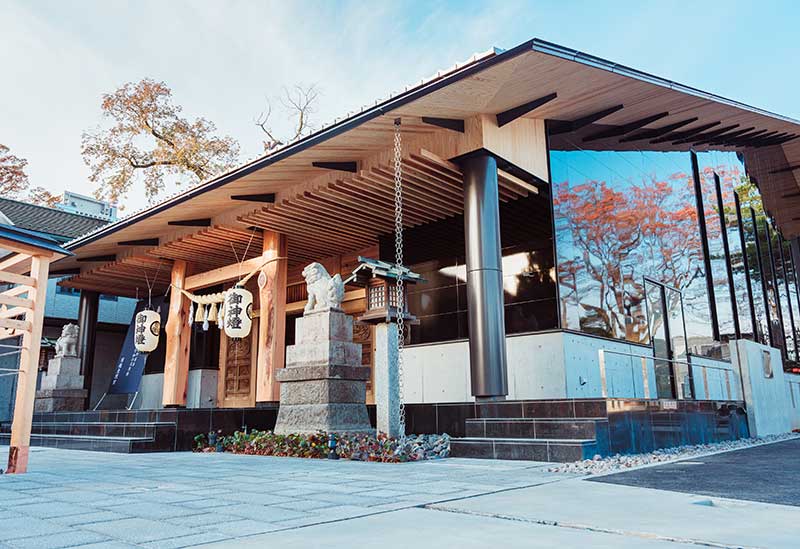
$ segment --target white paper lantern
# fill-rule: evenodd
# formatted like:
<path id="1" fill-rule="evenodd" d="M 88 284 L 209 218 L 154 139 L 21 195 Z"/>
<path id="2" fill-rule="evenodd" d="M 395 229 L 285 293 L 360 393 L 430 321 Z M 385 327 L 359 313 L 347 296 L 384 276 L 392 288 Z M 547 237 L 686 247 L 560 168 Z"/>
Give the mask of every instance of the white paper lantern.
<path id="1" fill-rule="evenodd" d="M 225 294 L 224 303 L 224 328 L 226 335 L 230 338 L 242 338 L 247 337 L 250 333 L 252 325 L 252 316 L 253 294 L 248 290 L 238 286 L 228 290 Z"/>
<path id="2" fill-rule="evenodd" d="M 135 321 L 134 346 L 141 353 L 148 353 L 153 351 L 158 347 L 161 320 L 160 316 L 156 311 L 148 310 L 143 310 L 136 314 Z"/>

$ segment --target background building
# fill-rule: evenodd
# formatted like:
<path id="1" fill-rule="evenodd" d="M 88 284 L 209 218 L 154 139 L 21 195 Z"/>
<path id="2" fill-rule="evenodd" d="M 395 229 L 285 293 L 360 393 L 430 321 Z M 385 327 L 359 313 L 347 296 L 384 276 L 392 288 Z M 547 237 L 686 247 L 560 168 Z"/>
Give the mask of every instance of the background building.
<path id="1" fill-rule="evenodd" d="M 54 208 L 30 204 L 22 201 L 0 198 L 0 214 L 12 225 L 38 233 L 64 243 L 106 224 L 116 218 L 116 208 L 107 203 L 66 191 L 61 204 Z M 68 275 L 58 273 L 58 269 L 53 269 L 48 285 L 43 334 L 43 347 L 40 356 L 40 367 L 44 368 L 53 354 L 53 344 L 60 334 L 64 324 L 77 322 L 79 312 L 80 292 L 56 284 Z M 95 352 L 98 361 L 115 363 L 128 325 L 132 316 L 136 300 L 112 295 L 101 295 L 99 299 L 97 345 Z M 16 380 L 15 376 L 2 376 L 0 380 L 0 422 L 10 419 L 14 402 L 13 397 Z M 92 393 L 102 392 L 110 381 L 110 377 L 99 374 L 92 381 L 96 387 Z M 3 367 L 15 367 L 16 356 L 0 357 Z"/>

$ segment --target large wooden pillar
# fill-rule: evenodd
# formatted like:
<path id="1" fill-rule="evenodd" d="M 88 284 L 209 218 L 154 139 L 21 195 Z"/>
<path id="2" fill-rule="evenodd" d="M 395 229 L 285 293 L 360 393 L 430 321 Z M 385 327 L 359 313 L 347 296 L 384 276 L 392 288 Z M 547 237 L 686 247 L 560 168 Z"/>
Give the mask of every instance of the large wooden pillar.
<path id="1" fill-rule="evenodd" d="M 187 269 L 187 263 L 182 260 L 175 260 L 172 267 L 171 282 L 173 286 L 171 290 L 167 322 L 165 327 L 166 337 L 166 344 L 162 401 L 163 407 L 174 406 L 185 406 L 188 380 L 189 354 L 191 335 L 191 326 L 188 320 L 189 310 L 189 300 L 185 298 L 179 289 L 184 289 Z"/>
<path id="2" fill-rule="evenodd" d="M 14 414 L 12 423 L 7 473 L 25 473 L 27 469 L 38 368 L 48 277 L 50 257 L 32 256 L 30 275 L 34 280 L 28 293 L 28 298 L 31 302 L 29 311 L 24 315 L 30 328 L 23 332 Z"/>
<path id="3" fill-rule="evenodd" d="M 276 370 L 284 366 L 285 340 L 285 320 L 287 269 L 286 259 L 270 263 L 263 268 L 263 272 L 266 276 L 266 283 L 259 290 L 260 304 L 256 382 L 256 402 L 279 401 L 279 384 L 275 379 Z M 263 260 L 278 257 L 287 257 L 287 244 L 285 235 L 265 230 L 263 236 Z"/>

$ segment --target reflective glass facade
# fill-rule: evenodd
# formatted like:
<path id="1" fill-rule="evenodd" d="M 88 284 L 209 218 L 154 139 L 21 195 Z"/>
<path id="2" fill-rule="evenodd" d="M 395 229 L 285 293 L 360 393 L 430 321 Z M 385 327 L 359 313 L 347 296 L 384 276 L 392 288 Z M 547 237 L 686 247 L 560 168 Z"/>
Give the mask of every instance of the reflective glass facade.
<path id="1" fill-rule="evenodd" d="M 670 292 L 676 304 L 682 295 L 686 342 L 672 341 L 672 351 L 661 354 L 675 358 L 682 353 L 728 359 L 728 341 L 742 336 L 784 348 L 789 359 L 796 357 L 797 295 L 789 251 L 764 215 L 757 188 L 748 181 L 742 159 L 734 152 L 697 152 L 699 184 L 695 189 L 691 152 L 584 150 L 581 141 L 568 134 L 555 139 L 550 151 L 551 178 L 554 192 L 555 233 L 562 327 L 637 343 L 663 345 L 663 307 L 674 308 L 678 305 L 660 302 L 647 294 L 649 281 L 678 291 Z M 705 224 L 708 258 L 706 262 L 700 222 Z M 742 199 L 741 220 L 736 209 L 736 195 Z M 757 231 L 750 216 L 750 206 L 755 210 Z M 718 330 L 714 329 L 714 311 Z"/>
<path id="2" fill-rule="evenodd" d="M 564 133 L 550 142 L 551 197 L 544 193 L 500 204 L 506 333 L 513 334 L 560 328 L 662 348 L 659 356 L 683 361 L 689 355 L 728 359 L 728 341 L 740 336 L 781 348 L 790 362 L 798 359 L 800 304 L 791 248 L 774 229 L 764 213 L 757 187 L 747 179 L 743 159 L 734 152 L 697 152 L 698 186 L 694 183 L 692 153 L 683 151 L 584 150 L 580 140 Z M 409 289 L 409 306 L 420 322 L 410 329 L 409 343 L 420 344 L 468 338 L 463 216 L 406 230 L 406 262 L 427 281 Z M 660 394 L 683 393 L 667 367 L 658 381 Z M 393 256 L 392 239 L 382 241 L 381 256 L 390 261 Z M 705 225 L 705 242 L 699 226 Z"/>
<path id="3" fill-rule="evenodd" d="M 500 204 L 501 240 L 503 260 L 505 316 L 506 334 L 513 334 L 558 328 L 550 205 L 548 196 L 532 194 L 528 197 L 506 202 Z M 468 338 L 466 283 L 466 267 L 464 255 L 464 216 L 456 217 L 406 230 L 404 234 L 406 263 L 426 281 L 410 287 L 408 297 L 410 309 L 420 322 L 410 328 L 410 343 L 429 343 Z M 391 261 L 394 252 L 392 239 L 384 239 L 381 244 L 381 257 Z"/>

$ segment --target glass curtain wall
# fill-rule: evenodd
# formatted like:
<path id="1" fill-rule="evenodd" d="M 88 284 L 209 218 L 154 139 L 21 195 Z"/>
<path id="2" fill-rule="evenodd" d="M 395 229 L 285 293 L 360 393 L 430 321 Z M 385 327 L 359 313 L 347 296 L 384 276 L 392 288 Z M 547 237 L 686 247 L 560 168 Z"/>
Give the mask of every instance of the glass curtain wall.
<path id="1" fill-rule="evenodd" d="M 733 152 L 698 152 L 703 219 L 706 225 L 714 303 L 718 315 L 719 341 L 714 337 L 695 192 L 692 179 L 691 153 L 685 152 L 582 150 L 580 139 L 559 135 L 550 151 L 558 273 L 562 327 L 637 343 L 650 344 L 648 334 L 659 333 L 658 326 L 647 326 L 648 318 L 642 304 L 645 294 L 643 280 L 647 278 L 676 289 L 683 294 L 687 346 L 690 354 L 726 359 L 729 354 L 727 342 L 736 337 L 736 318 L 741 336 L 770 344 L 769 333 L 774 332 L 779 347 L 784 346 L 782 333 L 794 334 L 800 302 L 795 299 L 789 319 L 790 297 L 797 297 L 797 288 L 787 290 L 785 282 L 793 278 L 784 265 L 773 258 L 782 246 L 776 237 L 767 242 L 767 222 L 757 189 L 747 178 L 742 158 Z M 737 214 L 736 195 L 741 199 L 741 221 Z M 750 208 L 755 210 L 757 231 L 750 216 Z M 790 353 L 793 357 L 796 343 L 792 337 Z M 727 236 L 728 252 L 726 257 L 723 236 Z M 752 301 L 746 286 L 750 276 Z M 756 243 L 757 237 L 761 253 L 759 258 Z M 775 253 L 769 256 L 769 243 Z"/>
<path id="2" fill-rule="evenodd" d="M 517 334 L 558 328 L 550 201 L 549 196 L 532 194 L 527 197 L 500 203 L 500 213 L 505 320 L 506 334 Z M 468 337 L 466 270 L 464 251 L 464 216 L 457 216 L 449 219 L 408 229 L 404 233 L 406 262 L 412 270 L 422 275 L 426 281 L 409 287 L 408 302 L 410 310 L 420 322 L 410 328 L 410 344 L 451 341 Z M 381 257 L 391 262 L 394 254 L 393 239 L 387 237 L 381 240 Z"/>
<path id="3" fill-rule="evenodd" d="M 688 348 L 695 354 L 721 355 L 720 345 L 714 341 L 706 290 L 705 274 L 689 155 L 681 152 L 631 151 L 585 151 L 576 146 L 571 150 L 550 150 L 551 170 L 554 192 L 555 224 L 563 327 L 638 343 L 649 343 L 648 333 L 658 332 L 657 327 L 648 328 L 646 310 L 642 307 L 645 298 L 644 277 L 681 290 L 683 296 Z"/>

